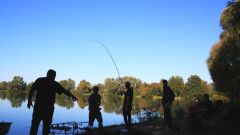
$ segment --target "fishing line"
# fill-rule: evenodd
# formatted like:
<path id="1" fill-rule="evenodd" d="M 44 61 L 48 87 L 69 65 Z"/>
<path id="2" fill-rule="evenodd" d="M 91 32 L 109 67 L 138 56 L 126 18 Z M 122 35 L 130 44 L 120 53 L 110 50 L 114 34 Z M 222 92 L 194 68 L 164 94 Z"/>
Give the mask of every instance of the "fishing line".
<path id="1" fill-rule="evenodd" d="M 110 56 L 110 57 L 112 60 L 117 71 L 120 81 L 122 88 L 123 91 L 122 80 L 123 79 L 121 79 L 119 71 L 115 62 L 111 54 L 104 44 L 97 40 L 92 40 L 92 42 L 96 42 L 100 45 L 107 51 Z"/>

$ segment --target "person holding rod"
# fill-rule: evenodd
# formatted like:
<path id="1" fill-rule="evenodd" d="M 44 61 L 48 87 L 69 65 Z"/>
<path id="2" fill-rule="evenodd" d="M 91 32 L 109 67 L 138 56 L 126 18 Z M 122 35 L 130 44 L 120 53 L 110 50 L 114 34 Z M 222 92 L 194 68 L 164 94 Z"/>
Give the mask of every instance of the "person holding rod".
<path id="1" fill-rule="evenodd" d="M 125 84 L 125 86 L 127 90 L 124 94 L 124 98 L 123 109 L 123 114 L 125 125 L 125 126 L 127 129 L 131 128 L 131 113 L 132 107 L 133 93 L 133 89 L 129 86 L 131 85 L 129 81 L 128 80 Z"/>

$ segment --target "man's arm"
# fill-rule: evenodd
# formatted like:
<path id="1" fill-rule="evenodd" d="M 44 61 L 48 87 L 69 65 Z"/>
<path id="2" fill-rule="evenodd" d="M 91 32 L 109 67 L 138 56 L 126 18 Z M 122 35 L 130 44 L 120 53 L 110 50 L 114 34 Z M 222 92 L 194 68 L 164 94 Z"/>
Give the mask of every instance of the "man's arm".
<path id="1" fill-rule="evenodd" d="M 101 96 L 99 95 L 100 96 L 99 101 L 99 107 L 101 104 Z"/>
<path id="2" fill-rule="evenodd" d="M 28 102 L 27 107 L 30 109 L 31 106 L 33 106 L 32 103 L 32 98 L 34 90 L 34 89 L 31 88 L 29 92 L 28 98 Z"/>
<path id="3" fill-rule="evenodd" d="M 63 93 L 68 96 L 71 97 L 72 97 L 73 101 L 76 101 L 77 99 L 71 92 L 67 90 L 63 90 Z"/>
<path id="4" fill-rule="evenodd" d="M 57 81 L 56 84 L 57 93 L 60 95 L 63 93 L 68 96 L 71 97 L 72 97 L 73 101 L 76 101 L 77 99 L 71 92 L 67 90 L 63 87 L 61 85 L 61 83 L 60 85 Z"/>
<path id="5" fill-rule="evenodd" d="M 28 102 L 27 106 L 30 110 L 31 105 L 33 108 L 32 102 L 32 98 L 34 91 L 35 89 L 36 91 L 36 86 L 38 81 L 36 80 L 33 84 L 29 92 L 28 98 Z"/>

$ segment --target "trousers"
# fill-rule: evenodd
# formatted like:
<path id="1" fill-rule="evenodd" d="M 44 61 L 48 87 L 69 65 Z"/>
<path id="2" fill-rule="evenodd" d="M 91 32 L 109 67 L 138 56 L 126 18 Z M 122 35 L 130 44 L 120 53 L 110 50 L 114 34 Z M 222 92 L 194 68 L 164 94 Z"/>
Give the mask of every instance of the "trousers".
<path id="1" fill-rule="evenodd" d="M 93 126 L 94 120 L 97 119 L 99 126 L 99 128 L 102 128 L 103 126 L 102 121 L 103 123 L 102 116 L 100 110 L 96 109 L 98 110 L 90 110 L 89 113 L 89 125 Z"/>
<path id="2" fill-rule="evenodd" d="M 125 109 L 125 107 L 123 107 L 123 114 L 125 125 L 126 127 L 131 126 L 131 108 L 128 108 L 128 110 Z"/>
<path id="3" fill-rule="evenodd" d="M 34 108 L 34 111 L 32 117 L 31 129 L 30 130 L 30 135 L 37 135 L 38 130 L 40 122 L 41 122 L 42 119 L 43 122 L 43 127 L 42 134 L 44 135 L 48 135 L 50 132 L 50 128 L 52 121 L 52 120 L 54 109 L 44 109 Z"/>
<path id="4" fill-rule="evenodd" d="M 171 113 L 171 109 L 169 106 L 168 108 L 164 108 L 164 125 L 167 126 L 169 127 L 167 128 L 171 128 L 172 126 L 172 120 Z"/>

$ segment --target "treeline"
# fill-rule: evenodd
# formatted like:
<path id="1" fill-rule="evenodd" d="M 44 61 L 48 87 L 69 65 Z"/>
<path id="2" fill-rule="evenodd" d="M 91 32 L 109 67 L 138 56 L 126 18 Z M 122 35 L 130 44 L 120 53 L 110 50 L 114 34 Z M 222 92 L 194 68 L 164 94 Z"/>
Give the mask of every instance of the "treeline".
<path id="1" fill-rule="evenodd" d="M 163 90 L 162 81 L 163 79 L 156 83 L 150 83 L 143 82 L 139 79 L 134 77 L 128 76 L 124 76 L 126 77 L 121 78 L 122 84 L 121 83 L 120 78 L 109 78 L 105 79 L 104 84 L 98 83 L 100 84 L 93 85 L 89 82 L 85 80 L 80 81 L 75 88 L 75 81 L 71 79 L 58 81 L 66 89 L 72 92 L 73 94 L 78 95 L 88 94 L 88 93 L 92 92 L 93 86 L 98 86 L 100 90 L 99 91 L 100 94 L 105 95 L 117 94 L 117 92 L 121 90 L 125 90 L 124 85 L 126 81 L 130 82 L 134 92 L 134 95 L 145 98 L 151 98 L 154 96 L 162 96 Z M 186 83 L 184 81 L 182 77 L 178 76 L 172 76 L 168 81 L 169 86 L 171 87 L 177 97 L 191 97 L 194 99 L 199 99 L 202 94 L 209 94 L 212 99 L 217 100 L 221 99 L 222 100 L 227 100 L 226 96 L 222 93 L 216 91 L 213 84 L 203 80 L 197 75 L 191 75 L 188 79 Z M 12 81 L 9 82 L 3 81 L 0 84 L 0 90 L 5 90 L 15 92 L 17 93 L 28 92 L 34 82 L 28 83 L 25 82 L 22 77 L 18 76 L 14 76 Z"/>

